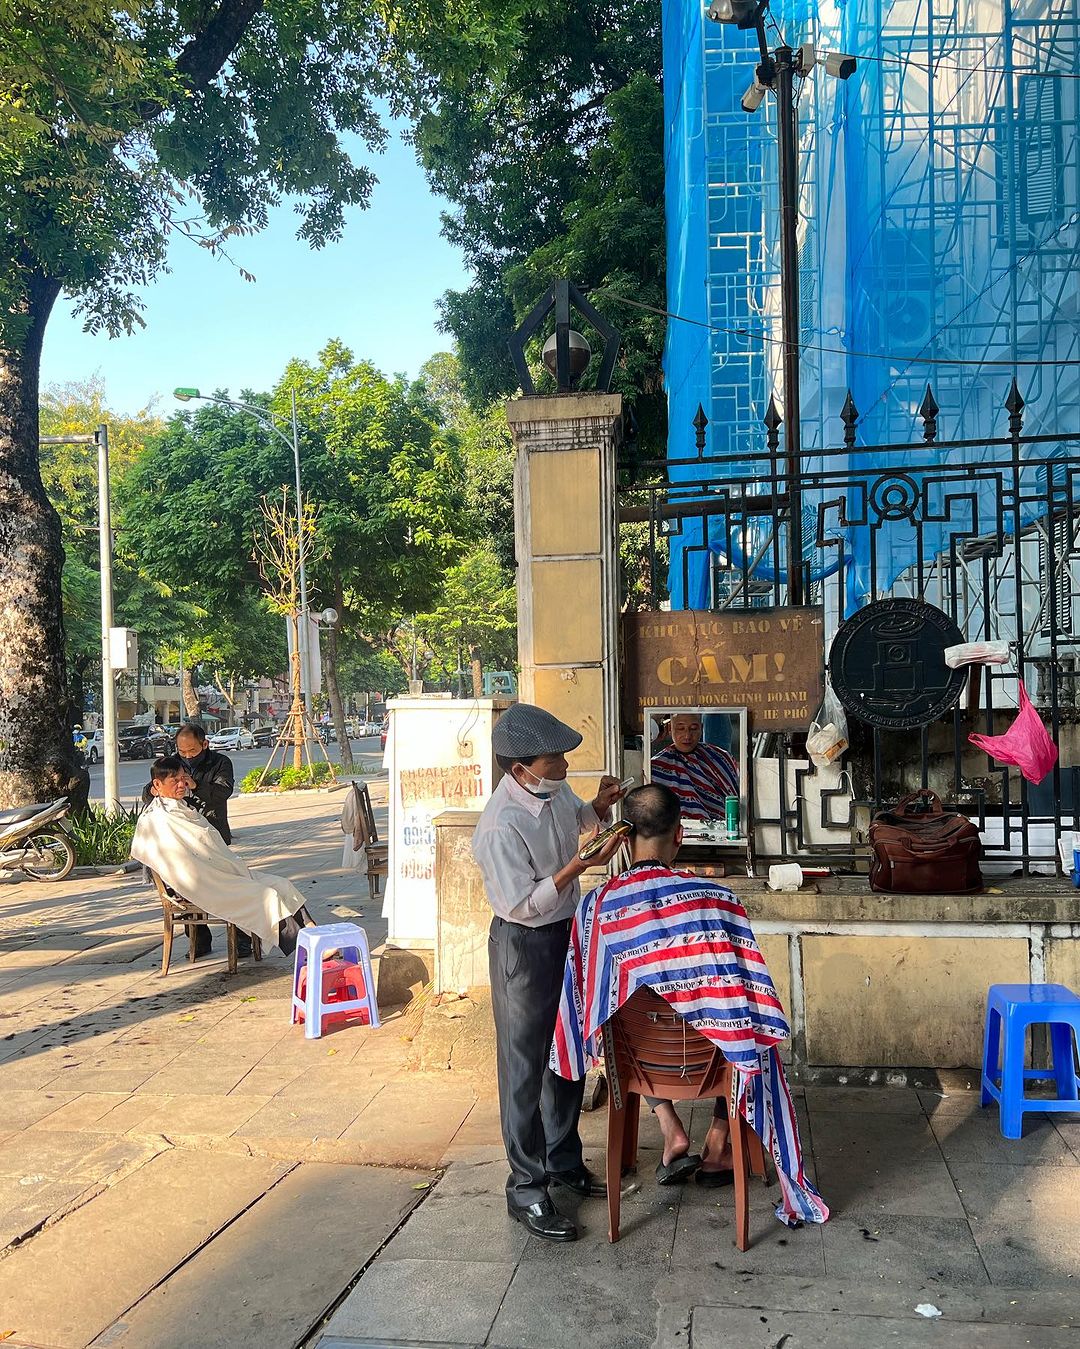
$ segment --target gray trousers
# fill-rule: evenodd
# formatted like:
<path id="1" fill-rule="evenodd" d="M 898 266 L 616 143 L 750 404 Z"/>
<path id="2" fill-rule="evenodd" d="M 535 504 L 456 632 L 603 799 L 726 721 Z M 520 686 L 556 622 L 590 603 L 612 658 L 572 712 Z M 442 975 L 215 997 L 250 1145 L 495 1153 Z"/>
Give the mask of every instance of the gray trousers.
<path id="1" fill-rule="evenodd" d="M 488 947 L 493 1011 L 497 1045 L 497 1068 L 502 1132 L 510 1169 L 506 1187 L 508 1200 L 523 1207 L 546 1199 L 548 1175 L 570 1171 L 582 1166 L 582 1147 L 577 1127 L 584 1090 L 584 1080 L 573 1082 L 555 1075 L 547 1066 L 558 1010 L 572 921 L 568 920 L 532 929 L 495 917 L 491 923 Z"/>

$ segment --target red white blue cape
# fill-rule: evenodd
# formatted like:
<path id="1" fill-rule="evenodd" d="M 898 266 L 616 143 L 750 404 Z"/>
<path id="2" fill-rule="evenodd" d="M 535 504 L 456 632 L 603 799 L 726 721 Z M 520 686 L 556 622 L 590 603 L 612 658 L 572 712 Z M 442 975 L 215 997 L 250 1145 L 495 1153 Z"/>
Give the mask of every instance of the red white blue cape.
<path id="1" fill-rule="evenodd" d="M 804 1172 L 796 1115 L 776 1046 L 790 1036 L 787 1020 L 743 907 L 730 891 L 712 882 L 655 863 L 641 863 L 583 897 L 574 920 L 550 1062 L 552 1069 L 565 1078 L 578 1080 L 601 1051 L 598 1031 L 639 986 L 649 986 L 701 1033 L 716 1044 L 736 1069 L 736 1096 L 741 1113 L 775 1161 L 783 1198 L 775 1214 L 789 1226 L 801 1221 L 824 1222 L 830 1213 Z"/>

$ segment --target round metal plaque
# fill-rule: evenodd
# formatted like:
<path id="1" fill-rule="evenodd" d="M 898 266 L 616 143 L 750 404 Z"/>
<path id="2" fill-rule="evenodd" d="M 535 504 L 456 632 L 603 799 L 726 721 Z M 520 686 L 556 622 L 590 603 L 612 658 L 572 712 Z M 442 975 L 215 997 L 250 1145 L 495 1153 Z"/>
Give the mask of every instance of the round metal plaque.
<path id="1" fill-rule="evenodd" d="M 966 669 L 951 670 L 944 662 L 944 649 L 965 640 L 963 633 L 946 613 L 917 599 L 897 598 L 870 603 L 840 625 L 831 648 L 829 660 L 830 675 L 837 697 L 846 710 L 872 726 L 897 729 L 920 727 L 940 718 L 956 704 L 968 680 Z"/>

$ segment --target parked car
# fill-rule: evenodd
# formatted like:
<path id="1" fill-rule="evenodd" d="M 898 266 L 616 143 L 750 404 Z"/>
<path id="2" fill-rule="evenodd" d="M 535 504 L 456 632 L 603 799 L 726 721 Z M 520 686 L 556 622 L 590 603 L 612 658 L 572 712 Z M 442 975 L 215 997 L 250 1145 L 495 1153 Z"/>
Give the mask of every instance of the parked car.
<path id="1" fill-rule="evenodd" d="M 279 728 L 272 725 L 264 725 L 252 729 L 251 733 L 256 747 L 262 747 L 269 746 L 275 743 L 279 734 Z"/>
<path id="2" fill-rule="evenodd" d="M 236 752 L 255 747 L 255 739 L 251 732 L 241 727 L 230 727 L 216 732 L 210 736 L 208 742 L 211 749 Z"/>
<path id="3" fill-rule="evenodd" d="M 172 737 L 159 726 L 129 726 L 120 728 L 118 732 L 118 750 L 120 759 L 147 759 L 163 756 L 174 752 L 174 742 Z"/>
<path id="4" fill-rule="evenodd" d="M 373 737 L 381 734 L 382 722 L 375 720 L 370 720 L 362 723 L 360 734 L 365 737 Z"/>
<path id="5" fill-rule="evenodd" d="M 100 730 L 85 733 L 85 745 L 83 752 L 87 764 L 95 764 L 102 759 L 104 751 L 104 732 Z"/>

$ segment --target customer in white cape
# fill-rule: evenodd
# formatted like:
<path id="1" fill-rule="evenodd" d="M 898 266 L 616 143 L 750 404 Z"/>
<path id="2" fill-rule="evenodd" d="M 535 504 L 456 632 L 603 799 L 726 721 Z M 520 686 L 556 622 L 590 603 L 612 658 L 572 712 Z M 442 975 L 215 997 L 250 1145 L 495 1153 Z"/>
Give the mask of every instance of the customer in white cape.
<path id="1" fill-rule="evenodd" d="M 293 953 L 299 928 L 314 921 L 303 907 L 303 897 L 289 879 L 248 868 L 225 842 L 212 824 L 184 802 L 191 782 L 181 759 L 170 755 L 155 762 L 151 769 L 151 802 L 139 816 L 131 848 L 131 857 L 152 869 L 169 889 L 213 915 L 259 937 L 266 946 L 278 945 L 286 955 Z"/>

